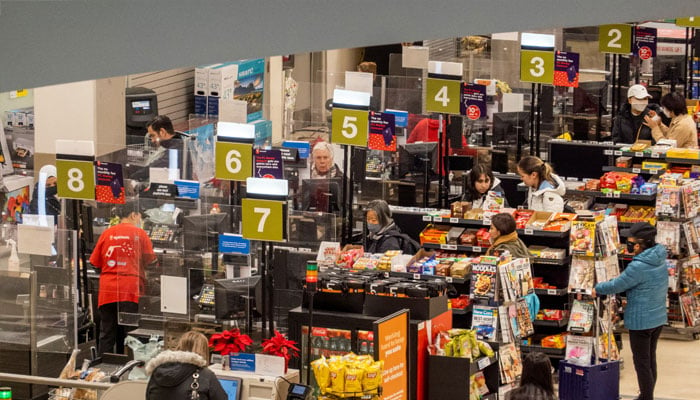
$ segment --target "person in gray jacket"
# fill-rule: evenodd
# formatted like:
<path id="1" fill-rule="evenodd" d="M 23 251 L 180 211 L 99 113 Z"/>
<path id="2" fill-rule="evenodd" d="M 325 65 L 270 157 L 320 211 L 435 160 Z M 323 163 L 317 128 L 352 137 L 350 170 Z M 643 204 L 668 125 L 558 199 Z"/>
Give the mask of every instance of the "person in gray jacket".
<path id="1" fill-rule="evenodd" d="M 222 387 L 214 373 L 207 368 L 209 355 L 207 338 L 201 333 L 191 331 L 183 334 L 178 343 L 177 351 L 165 350 L 146 364 L 146 374 L 150 376 L 147 386 L 146 395 L 146 400 L 163 400 L 167 399 L 178 400 L 228 400 L 228 396 Z"/>
<path id="2" fill-rule="evenodd" d="M 627 251 L 635 255 L 633 260 L 618 277 L 606 282 L 597 283 L 592 296 L 627 292 L 627 305 L 624 315 L 624 322 L 629 331 L 630 345 L 640 391 L 639 400 L 653 400 L 653 393 L 657 378 L 656 349 L 661 330 L 667 323 L 667 315 L 666 300 L 668 288 L 668 272 L 666 264 L 667 251 L 665 247 L 655 243 L 656 229 L 648 223 L 636 223 L 628 230 L 621 230 L 621 236 L 627 237 Z"/>

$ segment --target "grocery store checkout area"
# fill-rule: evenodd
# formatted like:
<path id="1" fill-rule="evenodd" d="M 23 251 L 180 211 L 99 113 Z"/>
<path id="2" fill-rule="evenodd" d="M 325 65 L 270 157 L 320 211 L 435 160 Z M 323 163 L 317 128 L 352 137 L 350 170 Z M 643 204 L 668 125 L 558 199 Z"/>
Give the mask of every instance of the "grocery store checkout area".
<path id="1" fill-rule="evenodd" d="M 223 370 L 220 364 L 215 364 L 209 367 L 216 375 L 225 391 L 227 392 L 229 400 L 278 400 L 282 399 L 295 400 L 303 400 L 310 399 L 311 389 L 304 385 L 298 384 L 300 377 L 298 370 L 290 369 L 285 373 L 277 375 L 272 372 L 257 374 L 252 372 Z"/>

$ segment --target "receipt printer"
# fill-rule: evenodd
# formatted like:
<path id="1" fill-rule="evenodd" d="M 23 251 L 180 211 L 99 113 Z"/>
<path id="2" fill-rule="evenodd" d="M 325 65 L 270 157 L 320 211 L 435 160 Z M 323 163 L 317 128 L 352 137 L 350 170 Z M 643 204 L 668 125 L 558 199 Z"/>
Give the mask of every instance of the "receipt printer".
<path id="1" fill-rule="evenodd" d="M 294 383 L 289 386 L 288 396 L 287 394 L 287 400 L 308 400 L 312 399 L 312 391 L 311 387 L 296 383 Z"/>

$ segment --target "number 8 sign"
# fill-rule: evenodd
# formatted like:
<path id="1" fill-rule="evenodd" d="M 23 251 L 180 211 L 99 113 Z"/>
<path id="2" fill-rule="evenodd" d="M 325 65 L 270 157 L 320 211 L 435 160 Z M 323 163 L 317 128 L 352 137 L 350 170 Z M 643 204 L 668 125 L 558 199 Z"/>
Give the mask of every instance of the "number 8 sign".
<path id="1" fill-rule="evenodd" d="M 95 200 L 95 169 L 93 161 L 77 160 L 67 160 L 59 159 L 56 161 L 57 177 L 57 191 L 58 197 L 63 198 L 85 200 Z"/>

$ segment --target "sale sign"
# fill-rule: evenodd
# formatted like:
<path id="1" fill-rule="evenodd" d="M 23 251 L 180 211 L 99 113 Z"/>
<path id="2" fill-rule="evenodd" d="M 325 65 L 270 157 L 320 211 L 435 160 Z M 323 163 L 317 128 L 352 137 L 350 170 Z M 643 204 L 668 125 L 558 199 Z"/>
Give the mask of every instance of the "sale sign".
<path id="1" fill-rule="evenodd" d="M 469 120 L 477 120 L 481 118 L 486 118 L 486 86 L 477 84 L 462 83 L 462 89 L 461 114 L 466 115 Z"/>
<path id="2" fill-rule="evenodd" d="M 396 151 L 395 118 L 395 114 L 376 112 L 370 112 L 369 121 L 369 135 L 368 148 L 373 150 L 392 151 Z"/>
<path id="3" fill-rule="evenodd" d="M 555 86 L 573 87 L 575 88 L 579 86 L 579 53 L 557 51 L 555 55 L 555 65 L 554 80 L 553 82 Z"/>
<path id="4" fill-rule="evenodd" d="M 634 40 L 634 46 L 633 50 L 635 54 L 639 56 L 641 60 L 646 60 L 655 57 L 657 52 L 657 28 L 639 27 L 638 25 L 635 29 Z"/>

